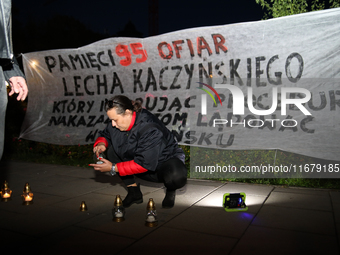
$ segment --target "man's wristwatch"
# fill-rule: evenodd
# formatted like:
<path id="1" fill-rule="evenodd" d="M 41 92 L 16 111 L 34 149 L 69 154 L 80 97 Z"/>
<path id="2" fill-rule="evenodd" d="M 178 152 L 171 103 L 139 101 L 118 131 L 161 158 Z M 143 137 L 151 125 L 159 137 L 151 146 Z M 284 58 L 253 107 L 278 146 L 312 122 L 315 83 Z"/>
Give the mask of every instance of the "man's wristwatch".
<path id="1" fill-rule="evenodd" d="M 112 176 L 116 175 L 115 166 L 115 165 L 116 164 L 112 163 L 112 167 L 110 172 L 111 176 Z"/>

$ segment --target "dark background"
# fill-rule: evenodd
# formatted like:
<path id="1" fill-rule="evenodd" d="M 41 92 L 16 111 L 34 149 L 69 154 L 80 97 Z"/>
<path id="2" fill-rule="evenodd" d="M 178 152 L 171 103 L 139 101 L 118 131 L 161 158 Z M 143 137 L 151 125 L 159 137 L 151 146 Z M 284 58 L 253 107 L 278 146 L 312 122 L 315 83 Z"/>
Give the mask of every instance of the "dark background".
<path id="1" fill-rule="evenodd" d="M 163 1 L 151 0 L 131 0 L 127 1 L 105 0 L 88 1 L 80 0 L 12 0 L 13 6 L 13 32 L 14 50 L 16 54 L 45 50 L 65 48 L 74 48 L 86 45 L 105 38 L 114 37 L 148 37 L 154 35 L 167 33 L 189 28 L 230 24 L 235 23 L 262 20 L 263 12 L 260 6 L 256 4 L 255 0 L 214 0 L 204 1 L 182 0 Z"/>

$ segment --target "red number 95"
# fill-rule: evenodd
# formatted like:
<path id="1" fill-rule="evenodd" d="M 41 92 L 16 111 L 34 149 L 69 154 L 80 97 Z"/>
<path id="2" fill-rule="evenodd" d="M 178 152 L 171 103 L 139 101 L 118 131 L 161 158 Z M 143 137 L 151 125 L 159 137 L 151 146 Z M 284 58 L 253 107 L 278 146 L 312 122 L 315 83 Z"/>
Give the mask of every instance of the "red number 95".
<path id="1" fill-rule="evenodd" d="M 128 45 L 124 45 L 120 44 L 116 46 L 116 53 L 118 56 L 124 58 L 120 60 L 120 64 L 123 66 L 129 66 L 132 62 L 131 53 L 129 50 L 129 49 Z M 136 62 L 139 63 L 145 62 L 147 59 L 147 54 L 146 50 L 143 49 L 143 45 L 140 43 L 131 43 L 130 46 L 134 55 L 138 55 L 139 57 L 136 58 Z"/>

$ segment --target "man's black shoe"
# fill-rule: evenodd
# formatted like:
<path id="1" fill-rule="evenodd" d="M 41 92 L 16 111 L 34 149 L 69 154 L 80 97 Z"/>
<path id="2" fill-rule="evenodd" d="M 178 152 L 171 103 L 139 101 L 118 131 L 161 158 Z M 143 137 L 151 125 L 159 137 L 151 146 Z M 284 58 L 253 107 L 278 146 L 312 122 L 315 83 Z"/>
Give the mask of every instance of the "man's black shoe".
<path id="1" fill-rule="evenodd" d="M 133 186 L 127 187 L 128 191 L 128 193 L 124 200 L 123 201 L 123 205 L 125 208 L 130 207 L 133 203 L 139 204 L 143 202 L 143 195 L 140 189 L 140 184 L 136 185 L 138 186 Z"/>
<path id="2" fill-rule="evenodd" d="M 168 209 L 173 207 L 175 202 L 176 190 L 169 190 L 167 189 L 165 198 L 164 199 L 162 203 L 162 207 Z"/>

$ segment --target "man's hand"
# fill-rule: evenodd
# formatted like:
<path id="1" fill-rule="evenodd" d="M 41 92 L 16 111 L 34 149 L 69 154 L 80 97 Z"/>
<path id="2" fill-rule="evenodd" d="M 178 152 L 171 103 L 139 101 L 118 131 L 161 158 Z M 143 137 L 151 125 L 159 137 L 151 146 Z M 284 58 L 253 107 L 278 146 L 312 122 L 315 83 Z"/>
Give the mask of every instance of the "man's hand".
<path id="1" fill-rule="evenodd" d="M 109 161 L 103 158 L 101 158 L 102 164 L 89 164 L 89 166 L 94 167 L 94 170 L 102 172 L 107 172 L 111 171 L 113 164 Z M 117 168 L 115 165 L 115 170 L 117 173 Z"/>
<path id="2" fill-rule="evenodd" d="M 93 149 L 93 151 L 96 155 L 98 157 L 100 153 L 104 152 L 105 150 L 106 152 L 106 148 L 104 143 L 98 143 L 97 146 L 96 145 Z"/>
<path id="3" fill-rule="evenodd" d="M 12 77 L 8 80 L 10 81 L 11 91 L 9 92 L 9 96 L 11 96 L 15 93 L 17 93 L 18 94 L 17 99 L 19 101 L 23 101 L 25 100 L 28 93 L 28 88 L 26 82 L 24 78 L 19 76 L 14 76 L 16 77 Z"/>

